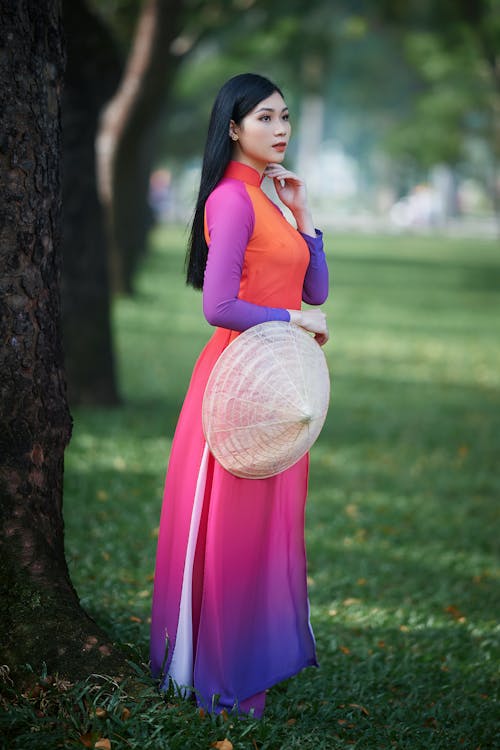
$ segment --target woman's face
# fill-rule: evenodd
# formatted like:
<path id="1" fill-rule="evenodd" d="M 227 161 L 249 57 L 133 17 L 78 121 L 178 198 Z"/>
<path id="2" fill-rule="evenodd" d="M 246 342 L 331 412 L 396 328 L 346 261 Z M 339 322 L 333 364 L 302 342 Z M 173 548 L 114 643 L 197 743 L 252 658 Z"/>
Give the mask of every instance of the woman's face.
<path id="1" fill-rule="evenodd" d="M 237 124 L 231 121 L 230 128 L 230 135 L 233 139 L 233 159 L 248 165 L 262 173 L 266 166 L 271 163 L 281 163 L 284 158 L 291 131 L 288 109 L 282 96 L 277 91 L 262 101 Z"/>

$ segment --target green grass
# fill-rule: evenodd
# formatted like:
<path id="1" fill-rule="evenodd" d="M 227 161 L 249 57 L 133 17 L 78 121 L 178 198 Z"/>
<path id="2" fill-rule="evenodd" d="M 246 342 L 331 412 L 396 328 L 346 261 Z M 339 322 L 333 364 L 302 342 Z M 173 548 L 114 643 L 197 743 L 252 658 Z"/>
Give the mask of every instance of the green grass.
<path id="1" fill-rule="evenodd" d="M 83 747 L 81 735 L 92 747 L 98 737 L 110 738 L 112 748 L 207 749 L 227 736 L 236 750 L 404 749 L 481 750 L 499 747 L 500 572 L 499 567 L 500 333 L 500 257 L 495 242 L 412 237 L 337 236 L 326 241 L 331 261 L 332 293 L 327 305 L 333 338 L 326 349 L 332 375 L 332 404 L 323 433 L 313 449 L 307 523 L 311 611 L 321 665 L 271 689 L 264 720 L 201 717 L 192 705 L 169 695 L 163 700 L 145 683 L 144 695 L 132 697 L 125 690 L 79 685 L 65 694 L 50 686 L 37 698 L 21 702 L 11 716 L 9 748 Z M 65 507 L 67 554 L 72 576 L 85 607 L 138 664 L 147 660 L 149 610 L 163 480 L 174 427 L 193 363 L 211 330 L 202 320 L 200 296 L 182 284 L 184 233 L 171 229 L 154 233 L 151 254 L 139 278 L 137 296 L 116 304 L 115 317 L 123 408 L 76 411 L 74 434 L 66 459 Z M 125 704 L 132 714 L 123 718 Z"/>

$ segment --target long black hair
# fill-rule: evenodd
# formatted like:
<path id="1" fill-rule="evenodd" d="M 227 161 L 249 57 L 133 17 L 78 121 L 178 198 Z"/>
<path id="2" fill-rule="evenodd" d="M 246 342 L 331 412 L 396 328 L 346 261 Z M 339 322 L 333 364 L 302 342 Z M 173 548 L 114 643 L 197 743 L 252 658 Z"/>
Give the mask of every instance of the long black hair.
<path id="1" fill-rule="evenodd" d="M 198 289 L 202 290 L 208 250 L 204 235 L 204 212 L 206 200 L 221 179 L 231 158 L 232 150 L 232 141 L 230 137 L 230 121 L 233 120 L 237 125 L 261 101 L 269 97 L 275 92 L 282 93 L 278 87 L 266 78 L 256 74 L 247 73 L 234 76 L 223 85 L 215 100 L 210 119 L 204 154 L 199 191 L 192 225 L 186 258 L 187 274 L 187 283 Z"/>

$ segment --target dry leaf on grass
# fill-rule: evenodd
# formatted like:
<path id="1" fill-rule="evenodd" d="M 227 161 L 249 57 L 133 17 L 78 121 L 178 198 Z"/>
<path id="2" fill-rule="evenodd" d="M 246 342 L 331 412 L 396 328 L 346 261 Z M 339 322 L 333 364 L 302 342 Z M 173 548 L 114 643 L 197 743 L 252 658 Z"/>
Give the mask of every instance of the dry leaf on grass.
<path id="1" fill-rule="evenodd" d="M 444 607 L 444 611 L 451 616 L 456 620 L 460 622 L 464 622 L 467 620 L 463 614 L 457 607 L 453 605 L 448 605 L 450 606 Z"/>
<path id="2" fill-rule="evenodd" d="M 211 747 L 216 748 L 216 750 L 233 750 L 233 745 L 226 737 L 224 740 L 213 743 L 212 743 Z"/>
<path id="3" fill-rule="evenodd" d="M 94 746 L 95 750 L 111 750 L 111 743 L 109 739 L 105 738 L 98 739 Z"/>
<path id="4" fill-rule="evenodd" d="M 82 745 L 90 749 L 93 745 L 93 738 L 95 737 L 95 733 L 91 732 L 87 732 L 86 734 L 82 735 L 80 735 L 79 739 Z"/>
<path id="5" fill-rule="evenodd" d="M 363 706 L 359 704 L 353 703 L 349 703 L 351 704 L 347 704 L 351 707 L 359 709 L 363 714 L 367 716 L 369 715 L 369 711 Z"/>

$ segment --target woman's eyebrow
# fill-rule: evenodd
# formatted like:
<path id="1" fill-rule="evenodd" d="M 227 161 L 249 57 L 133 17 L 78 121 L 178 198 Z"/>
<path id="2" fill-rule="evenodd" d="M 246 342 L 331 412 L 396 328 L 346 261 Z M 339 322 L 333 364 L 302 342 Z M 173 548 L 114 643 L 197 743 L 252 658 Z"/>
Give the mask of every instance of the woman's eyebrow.
<path id="1" fill-rule="evenodd" d="M 273 108 L 268 107 L 264 107 L 257 110 L 257 114 L 259 112 L 265 111 L 270 112 L 275 112 L 275 109 Z M 288 110 L 288 107 L 284 107 L 283 109 L 282 107 L 281 113 L 282 113 Z"/>

